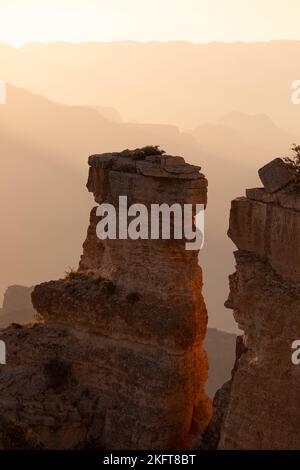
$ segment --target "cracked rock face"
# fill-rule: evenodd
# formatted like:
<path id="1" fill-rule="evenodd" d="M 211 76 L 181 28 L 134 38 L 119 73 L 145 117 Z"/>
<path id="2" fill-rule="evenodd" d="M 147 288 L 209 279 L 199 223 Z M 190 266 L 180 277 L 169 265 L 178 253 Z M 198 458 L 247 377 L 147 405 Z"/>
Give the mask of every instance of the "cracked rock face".
<path id="1" fill-rule="evenodd" d="M 204 386 L 207 376 L 207 359 L 202 344 L 206 332 L 207 314 L 201 292 L 202 280 L 197 251 L 185 251 L 185 240 L 99 240 L 96 235 L 97 216 L 95 207 L 91 212 L 90 223 L 78 271 L 72 272 L 64 279 L 47 282 L 35 287 L 32 297 L 34 306 L 39 313 L 41 321 L 38 325 L 7 329 L 3 335 L 8 351 L 8 364 L 2 369 L 0 384 L 1 389 L 0 412 L 6 423 L 3 430 L 2 446 L 8 449 L 10 441 L 6 429 L 21 424 L 31 438 L 21 440 L 23 445 L 50 448 L 162 449 L 188 446 L 195 435 L 205 428 L 210 418 L 211 404 L 204 391 Z M 197 167 L 186 164 L 182 158 L 166 156 L 148 149 L 93 156 L 89 159 L 90 168 L 88 189 L 94 193 L 96 201 L 116 204 L 119 195 L 127 195 L 129 204 L 141 201 L 148 206 L 152 203 L 206 203 L 207 182 Z"/>
<path id="2" fill-rule="evenodd" d="M 299 261 L 300 219 L 299 204 L 300 198 L 299 185 L 292 183 L 279 191 L 270 193 L 262 188 L 247 190 L 247 198 L 238 198 L 232 202 L 230 220 L 229 235 L 239 249 L 235 254 L 236 264 L 236 271 L 230 278 L 230 295 L 225 305 L 233 310 L 235 319 L 244 332 L 243 341 L 243 351 L 238 355 L 230 384 L 225 402 L 221 425 L 219 422 L 219 449 L 300 449 L 299 425 L 300 421 L 299 399 L 300 387 L 300 368 L 292 363 L 292 342 L 300 337 L 300 280 Z M 215 414 L 220 415 L 217 409 Z"/>

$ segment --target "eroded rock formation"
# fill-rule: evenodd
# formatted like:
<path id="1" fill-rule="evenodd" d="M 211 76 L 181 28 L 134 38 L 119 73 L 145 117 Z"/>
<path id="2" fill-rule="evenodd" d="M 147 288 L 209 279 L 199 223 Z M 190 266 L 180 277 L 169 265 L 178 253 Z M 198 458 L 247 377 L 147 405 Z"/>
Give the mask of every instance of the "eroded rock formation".
<path id="1" fill-rule="evenodd" d="M 232 309 L 236 320 L 244 334 L 239 340 L 240 345 L 231 381 L 220 393 L 223 394 L 222 403 L 216 403 L 215 417 L 206 436 L 213 437 L 214 445 L 217 431 L 219 449 L 300 449 L 299 425 L 300 421 L 299 399 L 300 387 L 300 368 L 292 363 L 292 343 L 300 337 L 300 196 L 299 183 L 293 183 L 282 162 L 277 159 L 264 168 L 262 179 L 266 187 L 247 190 L 246 196 L 234 200 L 231 207 L 229 235 L 239 249 L 235 253 L 236 271 L 230 278 L 230 294 L 225 306 Z"/>
<path id="2" fill-rule="evenodd" d="M 198 251 L 185 251 L 185 240 L 99 240 L 96 235 L 97 216 L 95 207 L 91 212 L 89 229 L 78 271 L 69 273 L 66 278 L 41 284 L 35 288 L 32 297 L 34 306 L 40 314 L 41 322 L 33 326 L 8 328 L 1 337 L 7 344 L 7 365 L 1 370 L 0 389 L 0 441 L 3 448 L 11 448 L 13 430 L 21 437 L 21 447 L 72 448 L 149 449 L 174 448 L 188 445 L 191 438 L 206 426 L 210 418 L 211 406 L 204 390 L 208 367 L 206 355 L 202 346 L 207 324 L 207 315 L 201 292 L 202 282 L 201 269 L 198 264 Z M 185 163 L 182 158 L 163 155 L 153 147 L 140 150 L 92 156 L 89 160 L 90 169 L 88 187 L 99 204 L 104 201 L 116 205 L 119 195 L 127 195 L 129 204 L 139 202 L 148 206 L 152 203 L 206 203 L 207 183 L 199 168 Z"/>

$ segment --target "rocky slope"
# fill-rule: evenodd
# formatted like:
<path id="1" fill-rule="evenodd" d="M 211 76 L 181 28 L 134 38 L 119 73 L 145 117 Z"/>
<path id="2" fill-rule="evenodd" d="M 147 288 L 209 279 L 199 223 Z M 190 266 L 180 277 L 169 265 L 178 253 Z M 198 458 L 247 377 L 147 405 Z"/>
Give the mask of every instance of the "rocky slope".
<path id="1" fill-rule="evenodd" d="M 204 348 L 207 353 L 209 365 L 209 374 L 205 388 L 209 397 L 213 398 L 215 393 L 230 377 L 232 367 L 234 362 L 236 335 L 212 328 L 207 328 L 204 344 Z M 6 328 L 12 324 L 24 325 L 35 322 L 37 313 L 32 305 L 31 294 L 33 288 L 22 286 L 14 285 L 8 287 L 5 293 L 4 298 L 3 308 L 0 308 L 0 328 Z"/>
<path id="2" fill-rule="evenodd" d="M 207 321 L 206 308 L 201 294 L 202 278 L 197 251 L 185 251 L 185 240 L 99 240 L 96 235 L 97 212 L 93 209 L 79 269 L 63 279 L 42 284 L 36 287 L 32 295 L 33 303 L 41 318 L 41 324 L 25 327 L 10 327 L 0 336 L 7 344 L 7 364 L 2 370 L 0 384 L 1 395 L 0 404 L 0 439 L 3 448 L 19 447 L 70 448 L 152 449 L 173 448 L 189 445 L 191 438 L 206 426 L 210 418 L 211 406 L 204 389 L 208 368 L 206 354 L 202 347 Z M 153 148 L 133 152 L 99 155 L 90 158 L 89 190 L 93 192 L 97 202 L 116 203 L 119 195 L 128 195 L 128 204 L 141 201 L 147 206 L 152 203 L 206 203 L 207 182 L 197 167 L 186 164 L 182 158 L 162 155 Z M 15 435 L 19 436 L 19 443 L 11 437 Z"/>
<path id="3" fill-rule="evenodd" d="M 292 182 L 293 175 L 278 158 L 260 170 L 260 175 L 265 187 L 247 190 L 246 196 L 232 201 L 230 220 L 229 235 L 239 249 L 235 253 L 236 271 L 230 278 L 230 294 L 225 306 L 234 310 L 234 317 L 244 334 L 238 341 L 239 347 L 231 381 L 220 391 L 216 397 L 214 418 L 206 435 L 220 449 L 299 449 L 300 445 L 299 425 L 300 415 L 298 400 L 300 389 L 300 368 L 292 363 L 292 343 L 299 338 L 300 328 L 299 312 L 300 304 L 300 252 L 299 248 L 300 232 L 300 194 L 299 183 Z"/>
<path id="4" fill-rule="evenodd" d="M 210 398 L 214 397 L 215 393 L 230 377 L 235 355 L 235 349 L 236 335 L 212 328 L 207 328 L 204 344 L 204 348 L 207 353 L 209 365 L 209 374 L 205 388 L 207 393 Z M 6 328 L 13 323 L 15 324 L 24 325 L 35 322 L 37 313 L 32 306 L 31 295 L 33 288 L 29 287 L 15 285 L 9 286 L 5 293 L 4 298 L 3 308 L 0 308 L 0 328 Z M 74 272 L 70 277 L 74 276 Z"/>

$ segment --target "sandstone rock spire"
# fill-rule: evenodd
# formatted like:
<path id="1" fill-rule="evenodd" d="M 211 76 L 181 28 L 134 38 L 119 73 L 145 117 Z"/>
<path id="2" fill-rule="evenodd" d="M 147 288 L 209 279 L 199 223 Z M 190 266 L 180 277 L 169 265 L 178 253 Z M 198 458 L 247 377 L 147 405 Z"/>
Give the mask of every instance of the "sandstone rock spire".
<path id="1" fill-rule="evenodd" d="M 185 446 L 191 438 L 206 426 L 210 417 L 210 403 L 204 390 L 208 366 L 202 343 L 205 335 L 207 320 L 206 308 L 201 294 L 202 278 L 197 251 L 185 251 L 184 240 L 99 240 L 96 235 L 97 216 L 95 207 L 91 212 L 89 228 L 78 270 L 70 272 L 66 278 L 41 284 L 35 287 L 32 298 L 42 322 L 34 326 L 7 330 L 2 337 L 7 342 L 8 364 L 1 374 L 0 387 L 1 391 L 0 412 L 5 418 L 6 425 L 21 426 L 28 441 L 28 435 L 35 437 L 33 445 L 51 448 L 161 449 Z M 197 167 L 187 164 L 182 157 L 165 156 L 156 148 L 148 147 L 131 151 L 92 156 L 89 160 L 90 167 L 88 188 L 94 195 L 96 202 L 116 203 L 119 195 L 127 195 L 128 203 L 141 202 L 148 206 L 152 203 L 206 203 L 207 181 Z M 10 446 L 9 435 L 4 427 L 2 445 L 6 448 Z"/>

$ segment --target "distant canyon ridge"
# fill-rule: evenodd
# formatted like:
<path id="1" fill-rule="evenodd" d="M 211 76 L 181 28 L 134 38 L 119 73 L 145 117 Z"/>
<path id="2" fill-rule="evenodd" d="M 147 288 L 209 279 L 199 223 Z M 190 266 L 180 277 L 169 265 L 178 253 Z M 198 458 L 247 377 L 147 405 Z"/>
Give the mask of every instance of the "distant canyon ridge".
<path id="1" fill-rule="evenodd" d="M 183 155 L 188 162 L 201 165 L 209 181 L 209 200 L 205 222 L 205 246 L 201 253 L 201 262 L 205 275 L 204 295 L 210 312 L 209 325 L 236 333 L 237 327 L 223 305 L 228 290 L 227 275 L 235 269 L 231 254 L 233 245 L 226 235 L 230 202 L 247 187 L 258 186 L 257 169 L 272 158 L 288 153 L 292 143 L 299 141 L 298 127 L 300 107 L 291 103 L 291 83 L 298 78 L 296 58 L 300 51 L 300 41 L 274 41 L 269 43 L 235 44 L 216 43 L 200 45 L 179 42 L 142 44 L 130 42 L 103 44 L 30 44 L 18 49 L 0 44 L 0 79 L 7 81 L 7 104 L 0 107 L 0 151 L 1 155 L 0 196 L 5 203 L 2 208 L 0 287 L 2 294 L 10 284 L 33 285 L 44 280 L 61 276 L 67 266 L 75 267 L 86 225 L 86 215 L 93 202 L 84 190 L 86 154 L 139 147 L 152 143 L 175 155 Z"/>

